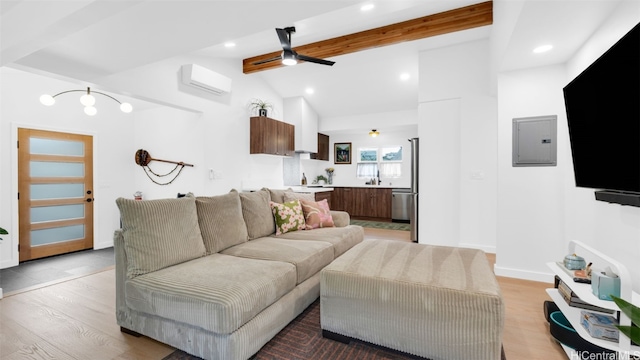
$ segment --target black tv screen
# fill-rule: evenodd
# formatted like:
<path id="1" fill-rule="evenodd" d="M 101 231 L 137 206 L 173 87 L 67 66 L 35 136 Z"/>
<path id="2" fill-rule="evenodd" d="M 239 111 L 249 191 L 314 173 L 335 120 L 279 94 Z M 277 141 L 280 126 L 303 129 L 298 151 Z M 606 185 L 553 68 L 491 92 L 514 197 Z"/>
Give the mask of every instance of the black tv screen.
<path id="1" fill-rule="evenodd" d="M 638 24 L 591 65 L 567 85 L 563 88 L 568 123 L 576 186 L 625 192 L 640 193 L 640 24 Z"/>

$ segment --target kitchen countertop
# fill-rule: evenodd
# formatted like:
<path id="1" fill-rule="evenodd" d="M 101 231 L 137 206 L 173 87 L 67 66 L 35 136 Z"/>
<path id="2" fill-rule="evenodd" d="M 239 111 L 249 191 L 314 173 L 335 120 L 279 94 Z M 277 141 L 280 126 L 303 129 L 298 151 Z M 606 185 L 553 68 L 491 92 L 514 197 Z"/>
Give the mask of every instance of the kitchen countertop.
<path id="1" fill-rule="evenodd" d="M 327 192 L 334 191 L 333 187 L 312 186 L 306 187 L 308 186 L 285 186 L 283 187 L 271 187 L 271 189 L 276 190 L 285 190 L 290 189 L 294 192 L 299 193 L 310 193 Z M 244 192 L 258 191 L 262 189 L 254 189 L 248 188 L 250 189 L 243 189 Z"/>
<path id="2" fill-rule="evenodd" d="M 323 186 L 319 186 L 316 185 L 312 186 L 291 186 L 286 188 L 291 188 L 294 192 L 303 193 L 313 193 L 324 192 L 333 191 L 334 189 L 333 187 Z"/>
<path id="3" fill-rule="evenodd" d="M 324 186 L 329 186 L 332 188 L 372 188 L 391 189 L 410 189 L 410 187 L 397 186 L 383 185 L 367 185 L 361 184 L 363 185 L 326 185 Z"/>

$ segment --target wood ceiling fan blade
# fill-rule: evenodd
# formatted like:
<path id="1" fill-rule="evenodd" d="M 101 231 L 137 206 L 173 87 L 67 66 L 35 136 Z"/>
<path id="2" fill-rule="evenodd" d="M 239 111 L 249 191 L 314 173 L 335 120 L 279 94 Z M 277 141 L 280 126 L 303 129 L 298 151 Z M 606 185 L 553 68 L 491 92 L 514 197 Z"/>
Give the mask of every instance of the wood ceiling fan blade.
<path id="1" fill-rule="evenodd" d="M 285 29 L 276 28 L 276 31 L 281 43 L 282 48 L 285 50 L 292 50 L 291 47 L 291 43 L 289 38 L 289 34 L 287 30 L 289 28 Z"/>
<path id="2" fill-rule="evenodd" d="M 258 65 L 274 61 L 278 61 L 281 60 L 281 56 L 277 56 L 279 57 L 275 57 L 268 59 L 263 60 L 256 62 L 254 62 L 253 65 Z"/>
<path id="3" fill-rule="evenodd" d="M 335 64 L 335 63 L 336 62 L 323 59 L 316 58 L 303 55 L 297 54 L 297 58 L 302 61 L 315 63 L 325 65 L 331 66 Z"/>

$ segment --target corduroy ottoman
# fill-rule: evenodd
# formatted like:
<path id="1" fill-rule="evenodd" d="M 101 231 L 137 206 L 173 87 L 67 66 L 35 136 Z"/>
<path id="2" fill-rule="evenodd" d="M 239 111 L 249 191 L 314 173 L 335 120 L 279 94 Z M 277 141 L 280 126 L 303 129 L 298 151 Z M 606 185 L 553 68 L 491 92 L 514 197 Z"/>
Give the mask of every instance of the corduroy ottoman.
<path id="1" fill-rule="evenodd" d="M 323 269 L 321 273 L 321 325 L 324 336 L 345 342 L 353 338 L 433 360 L 451 359 L 500 360 L 505 312 L 504 305 L 499 286 L 483 251 L 472 249 L 426 245 L 386 240 L 366 240 L 348 251 Z"/>

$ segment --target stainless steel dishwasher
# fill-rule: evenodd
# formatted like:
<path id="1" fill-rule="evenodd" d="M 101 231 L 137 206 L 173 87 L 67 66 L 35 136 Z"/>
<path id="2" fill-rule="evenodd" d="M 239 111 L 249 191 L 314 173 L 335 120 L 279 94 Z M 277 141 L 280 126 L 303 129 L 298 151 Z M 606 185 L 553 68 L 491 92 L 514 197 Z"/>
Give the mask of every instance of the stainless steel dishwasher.
<path id="1" fill-rule="evenodd" d="M 392 190 L 392 221 L 397 222 L 402 222 L 409 223 L 410 218 L 411 204 L 411 189 L 405 188 L 397 188 Z"/>

